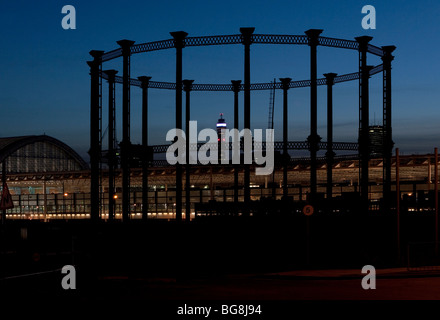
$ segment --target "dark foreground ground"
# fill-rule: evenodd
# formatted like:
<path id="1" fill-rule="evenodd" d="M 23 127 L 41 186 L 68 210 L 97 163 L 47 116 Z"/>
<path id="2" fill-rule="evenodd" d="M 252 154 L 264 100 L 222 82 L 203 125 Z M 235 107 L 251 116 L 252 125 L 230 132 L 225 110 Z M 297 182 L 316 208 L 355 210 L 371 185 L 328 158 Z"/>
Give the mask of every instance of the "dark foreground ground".
<path id="1" fill-rule="evenodd" d="M 397 249 L 395 219 L 391 216 L 350 217 L 342 216 L 315 216 L 308 220 L 303 215 L 294 218 L 272 219 L 211 219 L 182 224 L 164 221 L 135 221 L 129 224 L 113 223 L 95 223 L 74 221 L 49 223 L 33 222 L 9 222 L 2 231 L 0 288 L 2 300 L 70 302 L 78 306 L 89 303 L 118 306 L 125 303 L 145 306 L 144 312 L 162 312 L 161 318 L 193 319 L 194 315 L 181 316 L 177 314 L 178 308 L 186 304 L 195 306 L 204 305 L 214 306 L 258 303 L 266 308 L 266 319 L 276 319 L 267 315 L 281 312 L 285 315 L 305 307 L 309 312 L 319 312 L 327 308 L 338 310 L 349 307 L 364 308 L 371 305 L 358 305 L 354 301 L 427 300 L 440 300 L 440 275 L 436 270 L 406 269 L 407 244 L 418 240 L 422 242 L 431 240 L 431 217 L 415 220 L 403 219 L 401 234 L 401 255 L 399 260 Z M 373 265 L 378 271 L 375 290 L 364 290 L 361 285 L 363 265 Z M 64 276 L 60 269 L 65 265 L 74 265 L 76 270 L 76 290 L 63 290 L 60 284 Z M 232 315 L 218 315 L 210 314 L 213 319 L 231 319 Z M 328 307 L 328 300 L 336 303 Z M 310 302 L 319 303 L 310 307 Z"/>

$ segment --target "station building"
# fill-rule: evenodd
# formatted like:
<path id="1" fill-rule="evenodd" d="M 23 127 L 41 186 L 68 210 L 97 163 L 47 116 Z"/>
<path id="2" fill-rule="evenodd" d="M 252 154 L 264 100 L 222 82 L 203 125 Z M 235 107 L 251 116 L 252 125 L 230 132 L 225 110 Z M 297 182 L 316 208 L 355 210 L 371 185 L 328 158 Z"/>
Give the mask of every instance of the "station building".
<path id="1" fill-rule="evenodd" d="M 7 219 L 59 219 L 86 218 L 90 216 L 90 170 L 88 164 L 71 147 L 52 137 L 46 135 L 0 138 L 0 164 L 6 171 L 6 179 L 15 207 L 7 210 Z M 194 165 L 191 169 L 191 205 L 194 210 L 194 204 L 212 201 L 234 202 L 234 165 Z M 175 178 L 175 167 L 168 165 L 163 161 L 153 161 L 149 171 L 149 194 L 148 213 L 151 218 L 174 218 L 176 201 Z M 400 171 L 401 191 L 404 196 L 423 198 L 425 194 L 433 190 L 434 170 L 434 154 L 402 156 L 400 160 Z M 333 178 L 334 182 L 333 193 L 336 198 L 345 193 L 353 193 L 358 191 L 359 179 L 358 155 L 345 155 L 335 158 Z M 305 200 L 309 191 L 310 165 L 308 159 L 292 157 L 288 170 L 289 194 L 295 201 Z M 282 198 L 282 168 L 280 167 L 270 176 L 258 176 L 254 174 L 255 170 L 251 168 L 251 201 L 269 197 Z M 131 214 L 133 218 L 140 218 L 142 210 L 142 168 L 132 168 L 130 178 L 130 194 Z M 383 163 L 381 158 L 370 160 L 370 192 L 369 196 L 373 203 L 381 199 Z M 105 219 L 108 215 L 108 173 L 103 167 L 100 182 L 101 217 Z M 326 186 L 326 167 L 325 156 L 318 161 L 318 193 L 324 194 Z M 121 217 L 121 204 L 122 191 L 120 187 L 122 178 L 121 171 L 116 168 L 116 218 Z M 243 189 L 241 184 L 239 192 L 239 201 L 243 201 Z M 243 172 L 239 171 L 239 182 L 243 182 Z M 393 170 L 393 181 L 395 181 L 395 170 Z M 395 167 L 395 158 L 393 158 L 393 169 Z"/>

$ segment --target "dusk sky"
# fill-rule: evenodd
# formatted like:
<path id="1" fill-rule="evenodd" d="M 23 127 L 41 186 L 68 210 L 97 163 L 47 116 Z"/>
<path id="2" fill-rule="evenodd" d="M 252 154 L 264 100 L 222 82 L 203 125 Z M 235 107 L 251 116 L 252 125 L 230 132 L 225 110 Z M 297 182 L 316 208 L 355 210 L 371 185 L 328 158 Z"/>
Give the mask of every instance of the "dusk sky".
<path id="1" fill-rule="evenodd" d="M 373 36 L 372 45 L 396 45 L 392 74 L 393 88 L 393 139 L 403 154 L 434 152 L 440 138 L 439 41 L 440 1 L 417 1 L 227 1 L 26 1 L 19 0 L 0 2 L 0 27 L 2 35 L 2 48 L 0 52 L 0 75 L 1 137 L 47 134 L 67 143 L 88 160 L 90 115 L 90 78 L 87 60 L 91 60 L 90 50 L 109 51 L 119 47 L 115 42 L 125 38 L 139 43 L 169 39 L 171 31 L 185 31 L 191 36 L 239 34 L 239 27 L 255 27 L 255 34 L 302 34 L 310 28 L 324 29 L 323 36 L 348 39 L 364 35 Z M 197 83 L 224 83 L 243 79 L 243 45 L 238 45 L 185 48 L 183 52 L 183 79 L 193 79 Z M 289 77 L 298 80 L 309 79 L 309 46 L 263 45 L 251 45 L 251 82 L 271 82 L 274 78 Z M 334 103 L 335 141 L 356 141 L 358 121 L 358 81 L 335 85 L 334 90 Z M 228 92 L 213 93 L 193 92 L 192 97 L 192 120 L 199 120 L 199 128 L 214 127 L 220 111 L 224 114 L 229 125 L 233 122 L 233 94 Z M 168 130 L 174 128 L 174 91 L 150 89 L 150 144 L 163 144 Z M 175 81 L 175 49 L 133 55 L 131 77 L 146 75 L 157 81 Z M 305 140 L 309 133 L 310 92 L 308 88 L 289 90 L 289 140 Z M 344 74 L 358 71 L 358 53 L 352 50 L 318 47 L 318 76 L 330 72 Z M 252 92 L 252 128 L 266 128 L 268 119 L 269 91 Z M 382 124 L 382 75 L 378 74 L 371 79 L 370 96 L 370 124 Z M 132 126 L 132 143 L 141 143 L 140 119 L 141 93 L 139 88 L 131 88 Z M 318 132 L 326 141 L 326 87 L 318 87 Z M 63 6 L 69 4 L 76 8 L 76 30 L 64 30 L 61 25 Z M 361 25 L 363 5 L 376 7 L 376 30 L 364 30 Z M 275 120 L 275 138 L 281 140 L 281 91 L 276 93 Z M 121 86 L 117 86 L 117 132 L 119 142 L 121 138 Z M 104 69 L 116 68 L 122 76 L 122 58 L 104 64 Z M 104 114 L 107 107 L 107 83 L 104 82 Z M 381 64 L 380 58 L 369 56 L 369 64 Z M 240 116 L 243 121 L 243 96 L 240 95 Z M 104 116 L 104 128 L 108 125 Z"/>

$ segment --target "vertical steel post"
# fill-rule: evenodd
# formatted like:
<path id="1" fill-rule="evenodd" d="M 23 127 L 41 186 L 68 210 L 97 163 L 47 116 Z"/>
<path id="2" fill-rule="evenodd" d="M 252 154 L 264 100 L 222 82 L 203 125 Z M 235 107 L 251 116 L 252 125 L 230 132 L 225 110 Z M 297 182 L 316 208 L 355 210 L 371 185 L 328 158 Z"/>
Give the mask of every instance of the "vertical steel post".
<path id="1" fill-rule="evenodd" d="M 100 202 L 99 178 L 100 174 L 100 161 L 101 149 L 99 132 L 100 122 L 100 87 L 99 74 L 101 66 L 101 58 L 104 51 L 91 50 L 90 54 L 95 60 L 87 62 L 90 68 L 91 81 L 90 120 L 90 148 L 89 152 L 90 158 L 91 175 L 90 188 L 90 195 L 91 213 L 90 211 L 91 220 L 95 221 L 99 220 Z"/>
<path id="2" fill-rule="evenodd" d="M 251 27 L 252 28 L 239 28 L 242 35 L 242 43 L 244 46 L 244 127 L 245 131 L 244 138 L 244 142 L 252 140 L 252 138 L 248 136 L 250 133 L 251 126 L 250 122 L 250 46 L 253 41 L 252 36 L 255 28 Z M 249 214 L 250 206 L 250 164 L 244 164 L 244 214 L 247 215 Z"/>
<path id="3" fill-rule="evenodd" d="M 131 47 L 134 43 L 134 41 L 126 40 L 121 40 L 117 42 L 122 47 L 123 65 L 123 93 L 122 97 L 123 111 L 123 133 L 121 145 L 121 156 L 122 178 L 122 221 L 127 222 L 130 218 L 130 164 L 131 152 L 130 129 L 130 65 Z"/>
<path id="4" fill-rule="evenodd" d="M 234 129 L 239 130 L 239 103 L 238 96 L 240 89 L 241 80 L 232 80 L 231 82 L 233 87 L 234 97 Z M 235 208 L 237 209 L 238 200 L 239 170 L 239 165 L 237 162 L 234 166 L 234 198 Z M 238 159 L 240 159 L 240 145 L 238 131 L 234 136 L 234 142 L 233 140 L 234 145 L 233 150 L 238 153 Z"/>
<path id="5" fill-rule="evenodd" d="M 6 173 L 6 159 L 4 159 L 2 163 L 2 184 L 3 188 L 5 187 L 7 178 Z M 2 223 L 3 227 L 5 225 L 6 217 L 6 209 L 3 209 L 2 212 Z"/>
<path id="6" fill-rule="evenodd" d="M 326 77 L 327 91 L 327 150 L 326 154 L 327 170 L 327 184 L 326 188 L 327 200 L 330 202 L 332 198 L 333 181 L 332 180 L 332 167 L 334 162 L 334 158 L 335 154 L 333 150 L 333 92 L 334 78 L 338 75 L 335 73 L 327 73 L 323 75 Z"/>
<path id="7" fill-rule="evenodd" d="M 439 232 L 438 227 L 439 229 L 438 222 L 439 224 L 438 213 L 438 148 L 435 148 L 434 153 L 434 188 L 435 208 L 435 255 L 438 256 L 438 250 Z"/>
<path id="8" fill-rule="evenodd" d="M 148 92 L 149 82 L 152 77 L 141 76 L 137 79 L 141 81 L 142 95 L 142 147 L 143 151 L 142 156 L 142 219 L 144 220 L 148 218 L 148 194 L 149 190 L 148 183 L 148 171 L 150 154 L 149 150 L 148 141 Z"/>
<path id="9" fill-rule="evenodd" d="M 176 49 L 176 129 L 182 129 L 182 52 L 185 45 L 185 39 L 188 34 L 182 31 L 178 31 L 176 32 L 172 32 L 170 33 L 174 40 L 174 45 Z M 182 166 L 178 161 L 176 164 L 176 220 L 181 222 L 182 218 Z"/>
<path id="10" fill-rule="evenodd" d="M 319 43 L 319 36 L 323 30 L 319 29 L 310 29 L 305 32 L 308 38 L 308 44 L 310 48 L 310 118 L 311 122 L 310 127 L 310 134 L 308 138 L 310 154 L 311 156 L 310 183 L 310 195 L 313 202 L 316 199 L 317 185 L 317 152 L 319 149 L 319 143 L 321 139 L 317 132 L 317 47 Z"/>
<path id="11" fill-rule="evenodd" d="M 190 130 L 189 126 L 190 124 L 190 93 L 192 88 L 192 84 L 194 80 L 183 80 L 183 88 L 185 92 L 186 96 L 186 101 L 185 124 L 186 137 L 185 170 L 185 218 L 186 222 L 189 222 L 191 213 L 190 212 L 191 207 L 190 186 L 190 136 L 189 138 Z"/>
<path id="12" fill-rule="evenodd" d="M 390 209 L 391 180 L 391 167 L 393 143 L 392 138 L 392 118 L 391 89 L 391 62 L 394 58 L 391 53 L 395 50 L 396 46 L 384 46 L 382 47 L 384 54 L 382 57 L 383 65 L 383 128 L 384 132 L 383 139 L 383 193 L 385 209 Z"/>
<path id="13" fill-rule="evenodd" d="M 401 252 L 400 241 L 400 171 L 400 165 L 399 148 L 396 148 L 396 205 L 397 225 L 397 242 L 398 258 L 399 263 L 400 261 Z"/>
<path id="14" fill-rule="evenodd" d="M 362 124 L 360 132 L 361 135 L 360 140 L 359 147 L 361 151 L 361 173 L 360 182 L 361 200 L 364 206 L 364 208 L 367 212 L 369 209 L 369 171 L 370 149 L 369 124 L 369 80 L 370 76 L 369 73 L 373 66 L 365 66 L 363 69 L 361 77 L 362 77 L 362 97 L 361 124 Z"/>
<path id="15" fill-rule="evenodd" d="M 360 183 L 360 192 L 362 204 L 362 209 L 368 211 L 368 202 L 369 158 L 370 149 L 369 134 L 369 90 L 368 86 L 369 76 L 369 71 L 372 67 L 367 66 L 367 58 L 368 44 L 373 37 L 365 36 L 355 38 L 359 45 L 359 70 L 360 74 L 359 83 L 359 139 Z"/>
<path id="16" fill-rule="evenodd" d="M 44 207 L 44 211 L 43 209 L 44 217 L 44 222 L 46 222 L 47 212 L 47 191 L 46 180 L 47 178 L 45 177 L 43 181 L 43 191 L 44 199 L 43 197 Z"/>
<path id="17" fill-rule="evenodd" d="M 282 86 L 283 92 L 283 196 L 284 200 L 288 200 L 288 166 L 290 158 L 288 154 L 288 150 L 287 146 L 288 142 L 288 90 L 290 86 L 291 78 L 280 78 Z"/>
<path id="18" fill-rule="evenodd" d="M 109 105 L 108 110 L 108 216 L 109 220 L 113 220 L 115 212 L 115 201 L 114 196 L 115 192 L 115 176 L 114 172 L 115 166 L 115 76 L 118 72 L 115 70 L 107 70 L 103 71 L 108 75 L 108 82 L 109 86 L 108 95 L 108 101 Z"/>

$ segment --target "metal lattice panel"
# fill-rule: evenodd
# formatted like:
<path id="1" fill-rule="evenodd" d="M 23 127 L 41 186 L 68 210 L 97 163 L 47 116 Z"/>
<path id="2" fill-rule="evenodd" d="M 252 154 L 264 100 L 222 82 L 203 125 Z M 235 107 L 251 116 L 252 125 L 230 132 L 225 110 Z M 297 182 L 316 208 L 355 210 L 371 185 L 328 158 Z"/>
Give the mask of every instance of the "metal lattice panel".
<path id="1" fill-rule="evenodd" d="M 338 83 L 343 82 L 350 81 L 354 80 L 359 79 L 359 72 L 354 72 L 356 73 L 352 73 L 339 76 L 334 78 L 334 83 Z"/>
<path id="2" fill-rule="evenodd" d="M 174 48 L 174 41 L 173 39 L 170 39 L 166 40 L 152 42 L 133 45 L 131 48 L 131 54 L 141 53 L 144 52 L 148 52 L 166 49 Z"/>
<path id="3" fill-rule="evenodd" d="M 358 151 L 358 143 L 342 142 L 334 142 L 333 145 L 333 150 L 345 150 L 354 151 Z M 326 142 L 323 143 L 323 149 L 325 143 L 325 149 L 327 144 Z"/>
<path id="4" fill-rule="evenodd" d="M 193 37 L 189 37 L 185 39 L 185 46 L 200 46 L 221 45 L 236 44 L 241 43 L 241 35 L 220 35 L 218 36 L 213 36 Z"/>
<path id="5" fill-rule="evenodd" d="M 352 142 L 333 142 L 333 149 L 335 150 L 358 151 L 358 143 Z M 290 150 L 309 150 L 309 143 L 306 141 L 289 141 L 287 147 Z M 151 146 L 154 153 L 166 153 L 170 145 L 157 145 Z M 274 150 L 283 150 L 283 141 L 274 141 L 273 146 Z M 266 149 L 266 142 L 254 142 L 254 148 Z M 206 143 L 198 143 L 196 150 L 195 144 L 190 144 L 190 150 L 194 151 L 200 149 Z M 327 143 L 325 142 L 319 142 L 319 149 L 327 149 Z M 214 143 L 210 145 L 211 150 L 217 150 L 218 146 L 218 143 Z M 233 143 L 229 143 L 228 146 L 229 150 L 233 150 Z M 241 140 L 240 145 L 240 150 L 244 150 L 243 143 Z"/>
<path id="6" fill-rule="evenodd" d="M 253 43 L 266 44 L 308 44 L 308 40 L 307 36 L 303 35 L 273 35 L 257 34 L 252 35 Z"/>
<path id="7" fill-rule="evenodd" d="M 301 80 L 299 81 L 294 81 L 290 82 L 290 86 L 288 87 L 292 88 L 309 87 L 311 82 L 310 80 Z"/>
<path id="8" fill-rule="evenodd" d="M 343 48 L 355 50 L 358 50 L 358 45 L 357 41 L 351 40 L 340 39 L 324 37 L 319 37 L 318 40 L 319 41 L 319 45 L 324 46 L 339 48 Z"/>
<path id="9" fill-rule="evenodd" d="M 193 84 L 191 90 L 194 91 L 231 91 L 233 90 L 233 86 L 230 84 Z"/>
<path id="10" fill-rule="evenodd" d="M 176 84 L 175 83 L 163 82 L 149 81 L 149 87 L 151 88 L 164 89 L 175 90 L 176 86 Z"/>
<path id="11" fill-rule="evenodd" d="M 221 91 L 225 92 L 234 90 L 232 84 L 193 84 L 191 90 L 194 91 Z M 277 90 L 282 90 L 282 86 L 281 83 L 260 83 L 255 83 L 250 86 L 250 91 L 269 90 L 274 88 Z M 148 88 L 160 89 L 175 90 L 176 86 L 175 83 L 154 81 L 149 81 Z M 359 72 L 351 73 L 335 77 L 334 82 L 337 83 L 355 80 L 359 79 Z M 310 80 L 299 80 L 290 82 L 289 88 L 302 88 L 310 86 Z M 383 71 L 383 66 L 382 64 L 372 68 L 369 75 L 373 75 Z M 130 81 L 130 85 L 133 86 L 141 87 L 141 80 L 131 78 Z M 317 80 L 317 85 L 320 86 L 326 85 L 326 78 L 321 78 Z M 122 76 L 115 76 L 115 83 L 119 83 L 122 84 Z M 109 79 L 105 73 L 101 73 L 102 79 Z M 244 90 L 244 84 L 240 85 L 240 90 Z"/>

